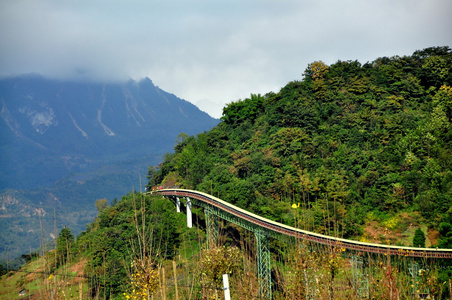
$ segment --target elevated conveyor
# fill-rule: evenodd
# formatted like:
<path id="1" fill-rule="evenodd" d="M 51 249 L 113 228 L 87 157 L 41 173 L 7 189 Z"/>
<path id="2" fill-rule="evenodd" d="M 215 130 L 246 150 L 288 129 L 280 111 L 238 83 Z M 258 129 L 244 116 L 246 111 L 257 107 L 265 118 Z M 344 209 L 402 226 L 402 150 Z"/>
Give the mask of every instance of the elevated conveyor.
<path id="1" fill-rule="evenodd" d="M 271 231 L 271 232 L 294 237 L 305 241 L 362 252 L 371 253 L 379 253 L 381 254 L 414 257 L 435 258 L 452 258 L 452 249 L 424 248 L 397 246 L 362 242 L 334 237 L 320 234 L 309 231 L 299 229 L 266 219 L 257 215 L 240 208 L 211 195 L 197 191 L 182 189 L 163 189 L 152 192 L 165 196 L 191 198 L 205 203 L 243 220 Z"/>

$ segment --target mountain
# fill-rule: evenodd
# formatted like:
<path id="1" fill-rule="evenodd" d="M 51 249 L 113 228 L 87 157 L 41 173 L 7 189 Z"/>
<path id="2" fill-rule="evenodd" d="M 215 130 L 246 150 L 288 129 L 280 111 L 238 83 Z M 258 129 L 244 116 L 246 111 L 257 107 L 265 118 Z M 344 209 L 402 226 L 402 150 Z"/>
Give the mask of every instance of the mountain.
<path id="1" fill-rule="evenodd" d="M 299 228 L 348 239 L 391 245 L 442 248 L 452 248 L 452 50 L 448 47 L 435 47 L 414 52 L 411 56 L 382 57 L 364 64 L 354 61 L 339 61 L 330 65 L 317 61 L 307 66 L 302 78 L 266 95 L 254 95 L 226 106 L 219 124 L 208 131 L 192 136 L 180 136 L 172 154 L 165 155 L 164 161 L 149 180 L 149 185 L 175 186 L 206 192 L 263 217 Z M 48 252 L 38 271 L 49 270 L 38 281 L 30 282 L 32 274 L 20 272 L 3 279 L 1 283 L 32 293 L 51 291 L 52 285 L 65 292 L 62 288 L 72 284 L 74 292 L 87 291 L 92 298 L 147 297 L 154 291 L 154 300 L 168 291 L 168 299 L 174 299 L 178 285 L 191 298 L 214 298 L 221 286 L 222 273 L 230 273 L 232 299 L 257 299 L 260 275 L 256 276 L 256 242 L 250 231 L 218 221 L 218 247 L 207 241 L 204 231 L 207 223 L 201 209 L 194 209 L 193 228 L 185 228 L 185 214 L 177 213 L 173 203 L 158 196 L 134 193 L 126 195 L 110 206 L 100 207 L 98 216 L 76 240 L 68 238 L 68 228 L 62 229 L 57 240 L 57 251 Z M 450 288 L 447 284 L 452 277 L 451 260 L 405 257 L 403 252 L 395 256 L 349 251 L 337 245 L 323 246 L 281 239 L 270 239 L 270 250 L 273 299 L 304 299 L 314 294 L 323 299 L 347 299 L 359 297 L 361 291 L 367 291 L 369 299 L 386 299 L 390 293 L 402 299 L 412 299 L 416 293 L 437 299 L 449 299 Z M 82 267 L 86 281 L 76 281 L 74 276 Z M 352 284 L 357 275 L 365 286 Z M 34 287 L 46 285 L 40 292 Z M 237 269 L 230 271 L 235 260 Z M 423 272 L 412 272 L 414 266 Z M 210 285 L 209 278 L 219 285 Z M 83 217 L 74 213 L 72 218 Z"/>
<path id="2" fill-rule="evenodd" d="M 19 77 L 0 79 L 0 222 L 1 228 L 0 251 L 3 255 L 8 251 L 9 258 L 40 245 L 40 225 L 42 225 L 46 240 L 54 230 L 54 223 L 59 228 L 65 224 L 72 226 L 75 233 L 80 232 L 96 212 L 94 205 L 96 199 L 106 198 L 112 200 L 134 189 L 139 190 L 146 174 L 148 166 L 160 163 L 164 154 L 170 151 L 181 132 L 191 135 L 208 130 L 219 122 L 192 104 L 160 89 L 148 78 L 138 81 L 111 83 L 57 81 L 34 75 L 25 75 Z"/>
<path id="3" fill-rule="evenodd" d="M 55 81 L 36 76 L 24 76 L 22 77 L 0 80 L 0 101 L 1 109 L 0 132 L 0 189 L 5 188 L 27 189 L 51 184 L 72 172 L 81 172 L 95 168 L 110 162 L 133 158 L 154 153 L 164 154 L 171 149 L 178 134 L 182 132 L 192 134 L 209 129 L 218 122 L 190 103 L 164 91 L 157 87 L 147 78 L 140 81 L 131 81 L 124 83 L 95 83 Z"/>

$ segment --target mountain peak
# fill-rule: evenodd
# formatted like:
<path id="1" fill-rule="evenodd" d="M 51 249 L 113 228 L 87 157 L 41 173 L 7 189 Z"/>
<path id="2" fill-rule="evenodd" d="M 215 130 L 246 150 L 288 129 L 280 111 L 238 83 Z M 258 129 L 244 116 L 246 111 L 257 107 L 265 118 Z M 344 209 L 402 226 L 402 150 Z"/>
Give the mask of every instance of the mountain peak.
<path id="1" fill-rule="evenodd" d="M 14 187 L 37 186 L 49 182 L 41 173 L 53 174 L 52 168 L 60 165 L 59 169 L 67 169 L 57 173 L 67 173 L 74 169 L 59 157 L 75 156 L 91 160 L 101 157 L 106 160 L 113 156 L 118 157 L 130 156 L 130 152 L 142 155 L 157 151 L 163 153 L 171 151 L 178 133 L 183 132 L 191 135 L 207 130 L 216 125 L 218 121 L 212 118 L 192 104 L 156 87 L 150 78 L 120 83 L 97 83 L 51 80 L 35 74 L 0 80 L 1 113 L 0 118 L 0 152 L 2 165 L 9 166 L 14 170 L 0 174 L 0 188 Z M 36 163 L 25 166 L 24 162 L 38 159 L 50 161 L 50 165 L 33 167 Z M 13 174 L 22 174 L 22 172 L 31 172 L 36 180 L 25 180 L 16 178 Z"/>

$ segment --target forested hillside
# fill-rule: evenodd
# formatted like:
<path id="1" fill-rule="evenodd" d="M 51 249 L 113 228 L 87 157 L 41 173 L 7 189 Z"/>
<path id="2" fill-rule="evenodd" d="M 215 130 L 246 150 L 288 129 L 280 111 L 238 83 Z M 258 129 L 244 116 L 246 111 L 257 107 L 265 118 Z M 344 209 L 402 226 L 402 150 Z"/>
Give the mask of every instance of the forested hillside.
<path id="1" fill-rule="evenodd" d="M 98 214 L 94 221 L 75 239 L 71 229 L 64 227 L 59 233 L 54 243 L 42 247 L 41 251 L 22 255 L 27 262 L 19 271 L 9 273 L 0 279 L 0 299 L 22 299 L 24 295 L 32 299 L 148 299 L 142 297 L 138 289 L 139 279 L 135 276 L 153 276 L 166 260 L 175 258 L 176 253 L 187 256 L 185 249 L 200 249 L 200 243 L 194 243 L 197 239 L 196 230 L 188 231 L 185 225 L 185 215 L 176 212 L 172 203 L 160 197 L 151 197 L 138 193 L 130 193 L 109 205 L 106 199 L 95 201 Z M 6 266 L 0 265 L 0 276 L 5 273 Z M 154 292 L 156 286 L 148 287 Z M 148 277 L 147 285 L 152 278 Z M 125 292 L 130 296 L 124 297 Z M 185 247 L 181 248 L 183 242 Z M 21 290 L 24 294 L 20 295 Z"/>
<path id="2" fill-rule="evenodd" d="M 180 134 L 174 153 L 168 153 L 159 168 L 149 167 L 148 189 L 157 185 L 202 190 L 265 217 L 302 228 L 340 237 L 411 246 L 452 248 L 452 71 L 452 52 L 448 46 L 420 50 L 407 57 L 380 58 L 363 65 L 356 61 L 338 62 L 329 66 L 319 61 L 309 64 L 300 81 L 291 82 L 278 93 L 259 95 L 231 103 L 224 108 L 222 121 L 210 131 L 194 136 Z M 229 273 L 232 299 L 259 299 L 259 283 L 253 234 L 234 225 L 221 223 L 220 244 L 207 246 L 204 232 L 206 224 L 202 209 L 194 207 L 194 227 L 185 228 L 185 214 L 177 213 L 173 203 L 156 195 L 130 193 L 109 205 L 106 199 L 96 201 L 98 217 L 75 239 L 69 228 L 63 228 L 55 242 L 55 250 L 45 253 L 24 255 L 30 262 L 16 273 L 10 272 L 0 279 L 0 299 L 12 299 L 21 293 L 43 299 L 52 297 L 70 298 L 139 299 L 191 299 L 218 299 L 222 292 L 222 274 Z M 364 297 L 356 280 L 357 267 L 352 267 L 351 256 L 345 250 L 308 243 L 285 243 L 276 239 L 271 241 L 272 299 L 352 299 Z M 422 296 L 448 300 L 452 275 L 449 261 L 392 257 L 385 254 L 361 256 L 368 299 L 409 299 Z M 415 263 L 419 272 L 411 272 Z"/>
<path id="3" fill-rule="evenodd" d="M 96 214 L 93 204 L 97 198 L 118 199 L 130 190 L 141 190 L 141 178 L 146 176 L 147 165 L 161 163 L 163 154 L 173 149 L 175 137 L 182 131 L 188 134 L 195 134 L 212 128 L 219 122 L 189 102 L 159 88 L 148 78 L 137 81 L 115 82 L 63 81 L 50 79 L 35 74 L 0 79 L 0 264 L 37 248 L 44 238 L 47 243 L 55 234 L 54 223 L 61 227 L 65 223 L 76 235 L 83 230 L 87 222 L 91 222 Z M 16 260 L 15 267 L 21 264 L 23 260 Z"/>
<path id="4" fill-rule="evenodd" d="M 175 186 L 204 191 L 262 216 L 285 223 L 326 234 L 377 242 L 413 245 L 394 236 L 392 240 L 386 231 L 407 229 L 415 223 L 423 227 L 429 238 L 429 246 L 452 247 L 452 53 L 450 47 L 434 47 L 416 51 L 410 56 L 383 57 L 364 64 L 357 61 L 339 61 L 329 66 L 321 61 L 314 61 L 301 75 L 301 79 L 289 83 L 278 92 L 259 95 L 228 104 L 224 109 L 220 124 L 208 132 L 192 136 L 180 135 L 174 153 L 167 154 L 163 163 L 149 172 L 149 186 L 160 184 L 167 187 Z M 385 234 L 371 236 L 369 229 L 373 225 L 385 229 Z"/>

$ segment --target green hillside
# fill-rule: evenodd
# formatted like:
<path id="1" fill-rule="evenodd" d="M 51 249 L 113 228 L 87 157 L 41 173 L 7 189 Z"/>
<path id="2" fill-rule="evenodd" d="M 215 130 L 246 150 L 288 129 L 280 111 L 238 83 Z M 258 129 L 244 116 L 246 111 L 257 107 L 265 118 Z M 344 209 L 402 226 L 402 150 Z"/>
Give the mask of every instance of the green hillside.
<path id="1" fill-rule="evenodd" d="M 380 243 L 422 247 L 452 248 L 452 50 L 448 47 L 437 47 L 418 51 L 407 57 L 379 58 L 363 65 L 356 61 L 338 62 L 329 66 L 319 61 L 309 65 L 299 81 L 290 82 L 277 93 L 258 95 L 229 104 L 224 108 L 221 122 L 210 131 L 194 136 L 180 134 L 173 153 L 167 153 L 159 168 L 149 167 L 147 188 L 158 186 L 188 188 L 206 192 L 259 215 L 286 224 L 334 236 Z M 222 299 L 222 274 L 228 273 L 232 299 L 259 299 L 259 282 L 257 268 L 256 240 L 252 233 L 230 223 L 219 221 L 220 229 L 219 245 L 207 245 L 205 233 L 206 221 L 201 207 L 193 207 L 193 228 L 187 228 L 184 213 L 177 213 L 173 202 L 160 196 L 138 193 L 130 193 L 109 205 L 105 199 L 96 201 L 97 217 L 76 239 L 68 227 L 61 230 L 51 252 L 25 255 L 29 262 L 17 272 L 9 272 L 0 279 L 0 299 L 21 299 L 21 292 L 33 299 L 177 299 Z M 410 299 L 429 296 L 435 299 L 449 299 L 452 268 L 450 261 L 379 254 L 351 253 L 339 247 L 329 247 L 307 242 L 270 239 L 273 299 L 357 299 L 363 296 L 369 299 Z M 353 267 L 352 259 L 361 261 L 360 267 Z M 365 281 L 366 292 L 358 287 Z"/>
<path id="2" fill-rule="evenodd" d="M 204 191 L 262 216 L 288 224 L 295 224 L 293 204 L 297 205 L 297 226 L 329 235 L 388 243 L 411 245 L 416 224 L 422 223 L 430 245 L 451 248 L 452 196 L 452 55 L 450 47 L 434 47 L 415 52 L 410 56 L 385 57 L 363 64 L 357 61 L 339 61 L 329 66 L 320 61 L 311 63 L 303 73 L 301 80 L 290 82 L 277 93 L 257 95 L 228 104 L 224 109 L 220 124 L 208 132 L 193 136 L 180 135 L 174 153 L 167 155 L 157 170 L 151 170 L 152 178 L 149 185 L 160 184 Z M 389 230 L 395 234 L 384 234 Z"/>

